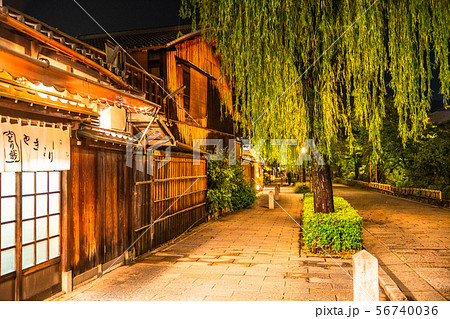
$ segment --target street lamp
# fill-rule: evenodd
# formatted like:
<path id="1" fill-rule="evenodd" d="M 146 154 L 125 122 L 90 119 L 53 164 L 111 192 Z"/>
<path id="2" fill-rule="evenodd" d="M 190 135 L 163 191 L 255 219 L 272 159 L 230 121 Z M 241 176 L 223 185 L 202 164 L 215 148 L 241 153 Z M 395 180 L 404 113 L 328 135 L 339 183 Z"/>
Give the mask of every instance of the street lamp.
<path id="1" fill-rule="evenodd" d="M 302 158 L 302 180 L 305 185 L 306 182 L 306 177 L 305 160 L 305 156 L 303 155 Z M 307 154 L 306 153 L 306 151 L 305 147 L 302 147 L 301 152 L 303 154 Z"/>

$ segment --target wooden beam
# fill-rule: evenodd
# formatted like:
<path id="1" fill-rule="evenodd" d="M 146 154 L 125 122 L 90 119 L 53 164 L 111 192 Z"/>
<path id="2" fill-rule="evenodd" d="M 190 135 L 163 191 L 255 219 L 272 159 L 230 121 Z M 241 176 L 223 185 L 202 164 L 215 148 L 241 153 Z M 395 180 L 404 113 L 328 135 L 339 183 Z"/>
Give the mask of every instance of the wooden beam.
<path id="1" fill-rule="evenodd" d="M 169 218 L 174 217 L 174 216 L 200 207 L 206 205 L 206 202 L 198 204 L 197 205 L 186 208 L 168 216 L 159 218 L 157 219 L 152 223 L 141 227 L 137 229 L 135 229 L 135 232 L 137 232 L 153 225 L 154 224 L 162 222 L 168 219 Z"/>
<path id="2" fill-rule="evenodd" d="M 208 176 L 206 175 L 201 175 L 197 176 L 187 176 L 175 177 L 163 179 L 155 179 L 154 182 L 163 182 L 175 180 L 179 180 L 194 179 L 198 178 L 198 179 L 202 178 L 206 178 Z M 137 182 L 136 185 L 139 185 L 139 183 L 146 183 L 144 182 Z"/>
<path id="3" fill-rule="evenodd" d="M 84 118 L 87 118 L 88 116 L 81 113 L 69 113 L 63 110 L 58 111 L 52 108 L 47 108 L 43 105 L 39 105 L 35 104 L 31 105 L 32 104 L 28 102 L 18 101 L 16 103 L 13 99 L 5 98 L 0 96 L 0 112 L 2 115 L 15 117 L 20 118 L 26 118 L 34 120 L 49 121 L 49 118 L 58 118 L 58 122 L 59 121 L 63 123 L 68 123 L 72 121 L 80 121 Z"/>

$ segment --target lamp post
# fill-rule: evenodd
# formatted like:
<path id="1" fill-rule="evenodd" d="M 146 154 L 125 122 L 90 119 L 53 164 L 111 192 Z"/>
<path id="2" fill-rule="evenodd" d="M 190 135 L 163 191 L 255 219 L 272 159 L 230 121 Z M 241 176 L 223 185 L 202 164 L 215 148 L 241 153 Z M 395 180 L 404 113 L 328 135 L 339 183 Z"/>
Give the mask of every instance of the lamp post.
<path id="1" fill-rule="evenodd" d="M 305 160 L 305 155 L 303 155 L 302 158 L 302 180 L 305 185 L 306 182 L 306 177 Z M 302 154 L 306 154 L 306 149 L 303 147 L 302 146 L 301 152 Z"/>

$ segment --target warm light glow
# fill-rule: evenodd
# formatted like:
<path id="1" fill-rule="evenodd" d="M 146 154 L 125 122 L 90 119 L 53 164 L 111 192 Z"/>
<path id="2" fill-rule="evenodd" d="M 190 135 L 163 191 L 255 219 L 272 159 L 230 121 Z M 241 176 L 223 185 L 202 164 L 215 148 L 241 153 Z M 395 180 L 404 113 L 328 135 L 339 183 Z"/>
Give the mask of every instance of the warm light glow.
<path id="1" fill-rule="evenodd" d="M 303 147 L 302 146 L 301 153 L 305 154 L 303 153 L 306 153 L 306 149 Z"/>
<path id="2" fill-rule="evenodd" d="M 109 107 L 105 109 L 100 111 L 100 127 L 107 129 L 111 129 L 111 106 L 109 106 Z"/>
<path id="3" fill-rule="evenodd" d="M 43 93 L 37 92 L 37 95 L 43 99 L 45 99 L 49 96 L 48 95 Z"/>

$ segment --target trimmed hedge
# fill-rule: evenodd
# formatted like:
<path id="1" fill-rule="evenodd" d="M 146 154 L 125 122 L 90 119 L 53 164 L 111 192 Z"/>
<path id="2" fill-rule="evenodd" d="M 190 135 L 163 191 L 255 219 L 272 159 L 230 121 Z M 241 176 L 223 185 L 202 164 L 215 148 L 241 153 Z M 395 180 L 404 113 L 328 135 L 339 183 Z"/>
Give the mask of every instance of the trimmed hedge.
<path id="1" fill-rule="evenodd" d="M 317 239 L 317 248 L 322 247 L 327 250 L 334 253 L 339 253 L 343 251 L 350 251 L 362 249 L 362 217 L 358 215 L 357 211 L 351 207 L 347 201 L 340 197 L 334 195 L 334 202 L 335 212 L 330 214 L 314 212 L 314 200 L 312 192 L 305 195 L 303 203 L 303 242 L 308 249 L 312 251 L 314 244 L 314 239 Z"/>
<path id="2" fill-rule="evenodd" d="M 311 191 L 310 188 L 310 187 L 303 183 L 297 182 L 294 187 L 293 189 L 294 193 L 309 193 Z"/>

